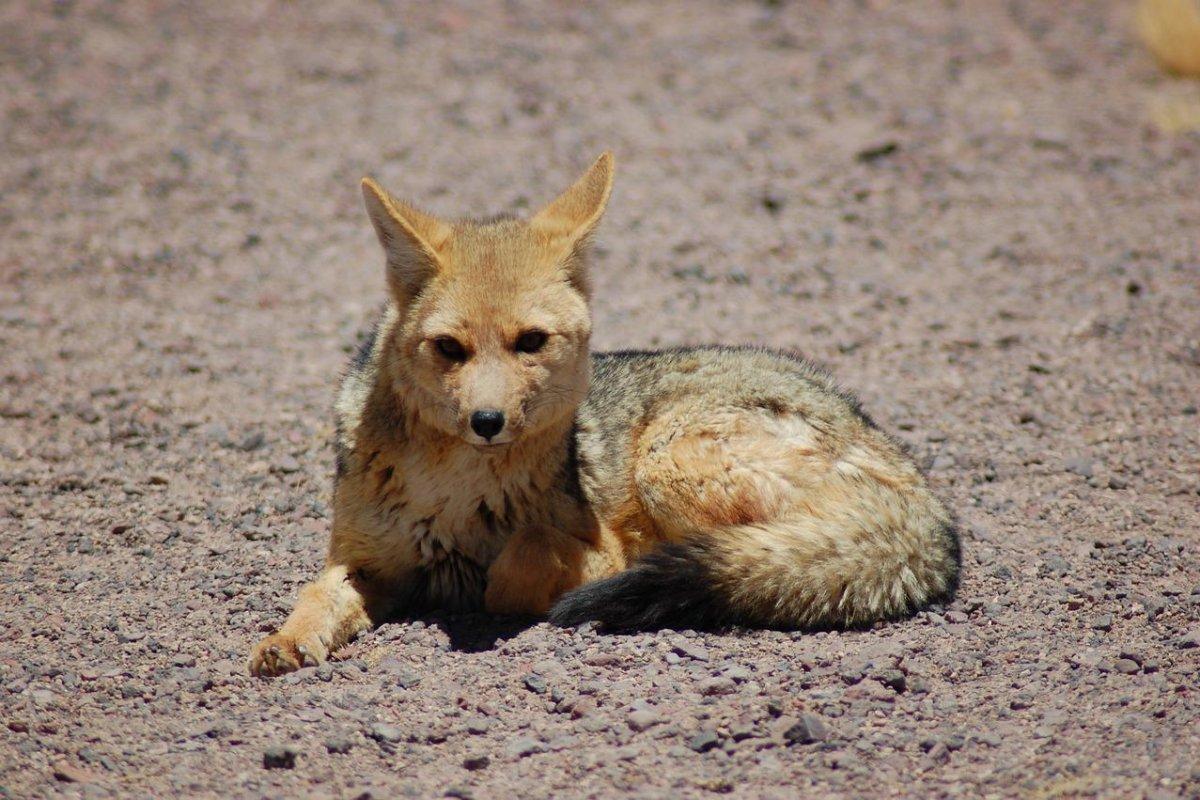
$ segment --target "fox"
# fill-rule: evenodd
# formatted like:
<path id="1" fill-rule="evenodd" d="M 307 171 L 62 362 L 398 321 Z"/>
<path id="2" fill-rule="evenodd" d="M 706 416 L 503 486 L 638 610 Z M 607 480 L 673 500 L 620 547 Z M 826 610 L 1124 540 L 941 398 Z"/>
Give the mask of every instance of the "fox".
<path id="1" fill-rule="evenodd" d="M 283 625 L 252 648 L 250 673 L 271 677 L 321 663 L 359 634 L 386 620 L 436 611 L 533 616 L 567 628 L 591 622 L 604 631 L 754 628 L 805 630 L 869 627 L 953 598 L 962 561 L 955 524 L 902 444 L 881 429 L 827 372 L 795 354 L 735 345 L 591 353 L 589 246 L 613 191 L 614 159 L 607 151 L 568 189 L 532 216 L 445 220 L 391 195 L 370 177 L 361 181 L 366 210 L 384 252 L 387 299 L 375 325 L 346 372 L 336 398 L 335 471 L 331 532 L 324 571 L 304 589 Z"/>

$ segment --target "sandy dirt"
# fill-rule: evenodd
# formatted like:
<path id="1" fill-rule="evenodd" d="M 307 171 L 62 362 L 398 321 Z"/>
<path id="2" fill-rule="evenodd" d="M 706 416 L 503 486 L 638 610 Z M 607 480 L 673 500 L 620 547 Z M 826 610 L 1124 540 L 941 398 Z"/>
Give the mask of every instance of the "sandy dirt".
<path id="1" fill-rule="evenodd" d="M 0 4 L 0 796 L 435 797 L 1200 797 L 1200 135 L 1160 135 L 1146 113 L 1157 92 L 1183 91 L 1133 42 L 1123 2 L 606 3 L 117 3 L 68 1 Z M 357 193 L 364 173 L 446 215 L 528 209 L 553 195 L 606 147 L 618 155 L 618 183 L 595 255 L 597 347 L 743 342 L 797 349 L 828 365 L 880 422 L 908 442 L 962 522 L 965 576 L 956 602 L 906 621 L 852 633 L 670 632 L 623 637 L 478 616 L 391 623 L 357 641 L 333 663 L 270 682 L 246 676 L 248 647 L 280 622 L 324 555 L 333 464 L 330 404 L 342 363 L 383 297 L 382 261 Z"/>

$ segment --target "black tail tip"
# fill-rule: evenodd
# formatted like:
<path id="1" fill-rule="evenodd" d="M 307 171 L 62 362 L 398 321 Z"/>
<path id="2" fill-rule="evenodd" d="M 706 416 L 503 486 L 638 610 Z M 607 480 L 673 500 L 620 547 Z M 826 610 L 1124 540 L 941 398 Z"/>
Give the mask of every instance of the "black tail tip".
<path id="1" fill-rule="evenodd" d="M 627 570 L 615 576 L 584 585 L 564 595 L 548 614 L 550 623 L 564 627 L 575 627 L 587 622 L 595 622 L 606 631 L 621 632 L 656 630 L 665 628 L 707 630 L 725 627 L 733 622 L 730 610 L 705 565 L 706 561 L 701 544 L 669 544 L 649 554 Z"/>
<path id="2" fill-rule="evenodd" d="M 940 531 L 946 553 L 952 564 L 948 571 L 946 589 L 938 596 L 932 601 L 947 604 L 953 601 L 957 594 L 960 584 L 963 556 L 961 538 L 957 524 L 951 521 L 943 525 Z"/>

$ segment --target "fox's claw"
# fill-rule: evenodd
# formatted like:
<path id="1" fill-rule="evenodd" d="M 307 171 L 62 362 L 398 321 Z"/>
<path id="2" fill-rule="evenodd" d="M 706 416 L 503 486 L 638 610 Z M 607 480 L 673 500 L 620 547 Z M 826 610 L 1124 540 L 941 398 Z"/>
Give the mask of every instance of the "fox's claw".
<path id="1" fill-rule="evenodd" d="M 303 667 L 316 666 L 323 662 L 327 655 L 326 648 L 314 637 L 307 637 L 303 641 L 279 632 L 263 639 L 253 650 L 249 662 L 249 674 L 259 677 L 269 677 L 281 675 L 297 670 Z"/>

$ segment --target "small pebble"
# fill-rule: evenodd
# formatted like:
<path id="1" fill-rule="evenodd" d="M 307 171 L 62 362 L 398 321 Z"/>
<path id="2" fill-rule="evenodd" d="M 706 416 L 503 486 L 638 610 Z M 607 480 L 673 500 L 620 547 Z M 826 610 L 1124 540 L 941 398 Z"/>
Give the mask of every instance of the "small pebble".
<path id="1" fill-rule="evenodd" d="M 787 730 L 784 734 L 784 739 L 790 744 L 809 744 L 825 740 L 829 734 L 828 729 L 824 722 L 817 716 L 809 713 L 801 714 L 799 721 Z"/>
<path id="2" fill-rule="evenodd" d="M 1133 674 L 1140 671 L 1140 666 L 1136 661 L 1126 658 L 1120 658 L 1113 664 L 1115 671 L 1125 674 Z"/>
<path id="3" fill-rule="evenodd" d="M 907 676 L 899 670 L 895 669 L 889 669 L 880 673 L 878 677 L 881 683 L 899 693 L 905 692 L 907 688 Z"/>
<path id="4" fill-rule="evenodd" d="M 1067 471 L 1088 479 L 1094 475 L 1094 465 L 1092 460 L 1084 457 L 1074 457 L 1067 459 L 1064 463 L 1064 467 Z"/>
<path id="5" fill-rule="evenodd" d="M 528 737 L 519 737 L 509 742 L 505 749 L 506 753 L 511 757 L 516 758 L 523 758 L 535 754 L 545 752 L 546 748 L 543 743 L 535 739 Z"/>
<path id="6" fill-rule="evenodd" d="M 463 768 L 469 771 L 477 771 L 485 769 L 490 765 L 491 761 L 489 756 L 485 754 L 467 756 L 462 763 Z"/>
<path id="7" fill-rule="evenodd" d="M 698 661 L 707 662 L 710 657 L 708 650 L 699 644 L 686 639 L 678 639 L 672 643 L 674 652 L 681 656 L 689 658 Z"/>
<path id="8" fill-rule="evenodd" d="M 639 709 L 630 713 L 626 719 L 628 725 L 632 730 L 640 732 L 646 730 L 663 721 L 657 713 L 648 709 Z"/>
<path id="9" fill-rule="evenodd" d="M 262 447 L 266 441 L 264 433 L 260 431 L 256 431 L 249 434 L 240 442 L 239 447 L 242 450 L 248 452 L 254 451 Z"/>
<path id="10" fill-rule="evenodd" d="M 368 730 L 367 735 L 371 738 L 381 742 L 393 743 L 398 742 L 404 737 L 404 732 L 399 726 L 383 723 L 374 723 Z"/>
<path id="11" fill-rule="evenodd" d="M 336 736 L 325 740 L 324 744 L 328 753 L 334 754 L 345 754 L 350 752 L 354 744 L 353 740 L 347 736 Z"/>
<path id="12" fill-rule="evenodd" d="M 263 753 L 263 768 L 268 769 L 291 769 L 295 767 L 298 752 L 292 745 L 276 745 L 267 748 Z"/>
<path id="13" fill-rule="evenodd" d="M 716 696 L 732 694 L 737 691 L 737 685 L 733 679 L 726 677 L 713 677 L 701 681 L 697 686 L 700 693 L 705 696 Z"/>
<path id="14" fill-rule="evenodd" d="M 1191 649 L 1200 647 L 1200 628 L 1196 628 L 1183 635 L 1177 640 L 1176 644 L 1179 649 Z"/>
<path id="15" fill-rule="evenodd" d="M 526 688 L 536 694 L 545 694 L 548 688 L 545 679 L 539 675 L 532 673 L 527 675 L 523 678 L 523 682 Z"/>
<path id="16" fill-rule="evenodd" d="M 272 469 L 277 472 L 284 474 L 291 474 L 300 471 L 301 466 L 297 459 L 289 455 L 285 455 L 279 459 L 272 465 Z"/>

